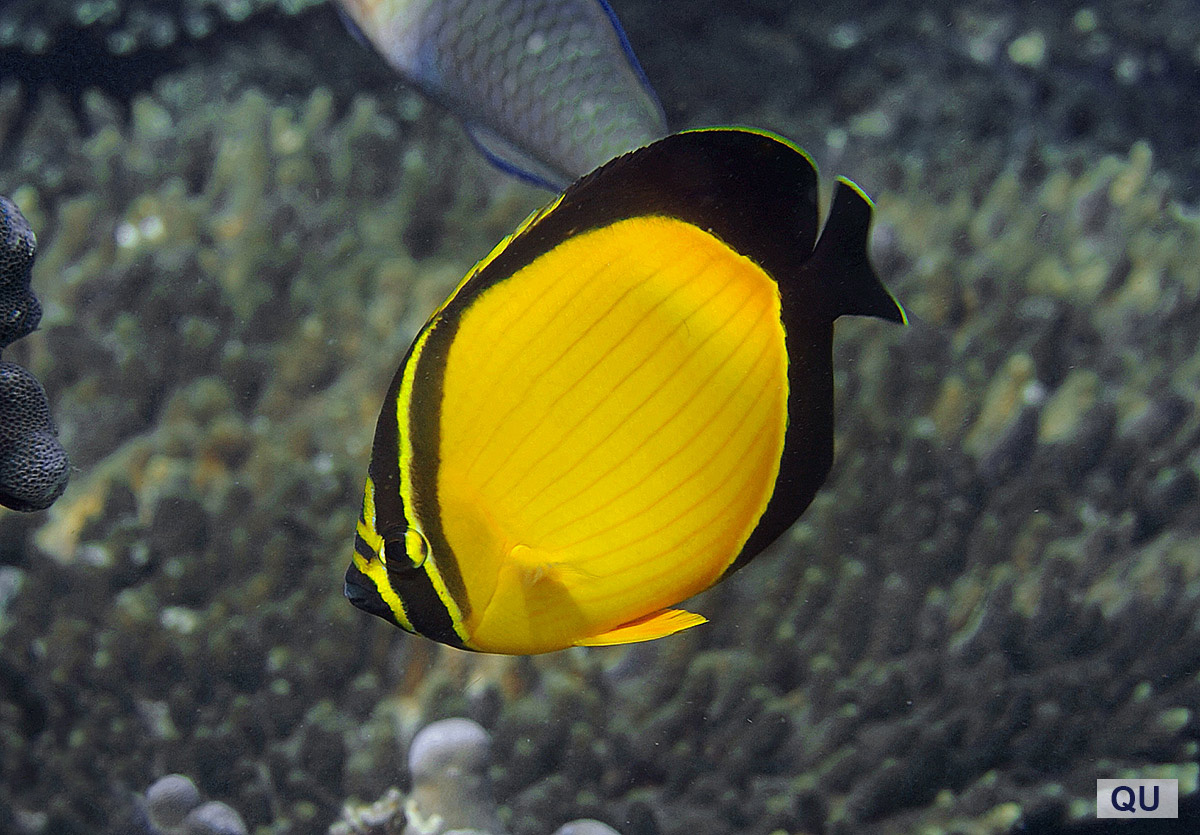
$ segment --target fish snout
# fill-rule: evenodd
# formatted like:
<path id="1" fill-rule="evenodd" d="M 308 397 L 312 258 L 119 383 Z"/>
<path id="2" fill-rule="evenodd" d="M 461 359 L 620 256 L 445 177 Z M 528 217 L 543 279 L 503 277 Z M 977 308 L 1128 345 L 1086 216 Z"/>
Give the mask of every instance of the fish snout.
<path id="1" fill-rule="evenodd" d="M 395 619 L 391 611 L 384 602 L 374 584 L 360 571 L 356 565 L 351 564 L 347 570 L 344 585 L 344 595 L 354 606 L 368 613 L 379 617 L 391 623 L 395 623 Z"/>

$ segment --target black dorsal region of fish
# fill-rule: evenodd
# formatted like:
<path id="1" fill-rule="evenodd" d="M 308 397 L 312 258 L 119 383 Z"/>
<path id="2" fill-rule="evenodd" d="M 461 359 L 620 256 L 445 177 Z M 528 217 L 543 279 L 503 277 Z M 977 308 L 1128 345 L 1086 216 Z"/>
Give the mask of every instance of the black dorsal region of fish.
<path id="1" fill-rule="evenodd" d="M 734 250 L 749 257 L 782 284 L 790 276 L 799 276 L 816 243 L 818 224 L 818 179 L 812 161 L 794 145 L 768 133 L 743 129 L 704 129 L 674 134 L 610 162 L 573 184 L 554 205 L 509 242 L 447 305 L 447 314 L 470 303 L 471 299 L 573 236 L 628 218 L 659 215 L 676 218 L 708 231 Z"/>

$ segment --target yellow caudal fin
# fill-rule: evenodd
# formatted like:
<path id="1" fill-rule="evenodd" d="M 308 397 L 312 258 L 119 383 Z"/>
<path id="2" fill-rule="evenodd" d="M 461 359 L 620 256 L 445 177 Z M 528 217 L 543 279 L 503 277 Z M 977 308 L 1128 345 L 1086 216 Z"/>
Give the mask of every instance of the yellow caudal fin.
<path id="1" fill-rule="evenodd" d="M 707 622 L 704 616 L 678 609 L 665 609 L 624 624 L 606 632 L 576 641 L 576 646 L 606 646 L 640 642 L 658 639 Z"/>

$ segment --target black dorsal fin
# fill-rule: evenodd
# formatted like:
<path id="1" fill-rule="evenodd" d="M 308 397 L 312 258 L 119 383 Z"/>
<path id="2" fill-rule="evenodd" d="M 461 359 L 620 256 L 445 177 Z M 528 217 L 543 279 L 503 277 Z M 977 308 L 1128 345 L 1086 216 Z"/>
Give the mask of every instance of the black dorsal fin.
<path id="1" fill-rule="evenodd" d="M 906 323 L 907 319 L 903 309 L 881 282 L 870 263 L 867 251 L 872 214 L 872 203 L 854 182 L 838 177 L 829 214 L 812 255 L 803 267 L 809 281 L 815 281 L 825 311 L 831 320 L 843 315 L 873 316 L 900 323 Z"/>

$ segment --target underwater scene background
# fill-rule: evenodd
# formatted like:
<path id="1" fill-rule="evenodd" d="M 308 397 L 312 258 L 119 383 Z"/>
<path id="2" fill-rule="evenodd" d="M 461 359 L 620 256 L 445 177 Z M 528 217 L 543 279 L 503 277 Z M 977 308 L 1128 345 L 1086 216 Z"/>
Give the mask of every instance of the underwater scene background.
<path id="1" fill-rule="evenodd" d="M 466 654 L 399 632 L 351 607 L 341 594 L 376 416 L 389 379 L 417 329 L 465 272 L 548 195 L 491 168 L 445 112 L 421 99 L 347 32 L 330 6 L 308 0 L 1 0 L 0 5 L 0 193 L 13 198 L 40 239 L 32 283 L 45 311 L 40 329 L 5 352 L 41 380 L 74 469 L 67 492 L 45 513 L 0 512 L 0 833 L 184 832 L 150 818 L 143 792 L 165 774 L 186 774 L 203 796 L 237 812 L 189 822 L 189 832 L 439 832 L 437 821 L 399 811 L 409 793 L 451 822 L 464 809 L 510 835 L 542 835 L 573 819 L 597 818 L 623 834 L 1190 831 L 1200 809 L 1185 797 L 1179 830 L 1094 821 L 1097 777 L 1176 777 L 1185 796 L 1197 792 L 1200 721 L 1200 215 L 1200 6 L 1180 0 L 1149 3 L 925 2 L 899 4 L 612 0 L 672 128 L 735 123 L 774 129 L 809 150 L 825 175 L 849 175 L 875 199 L 874 263 L 915 321 L 905 329 L 866 320 L 841 321 L 836 334 L 837 453 L 830 480 L 792 532 L 744 570 L 692 603 L 711 623 L 651 644 L 514 658 Z M 466 716 L 490 733 L 490 751 L 466 729 L 473 779 L 424 785 L 409 763 L 412 738 L 431 721 Z"/>

